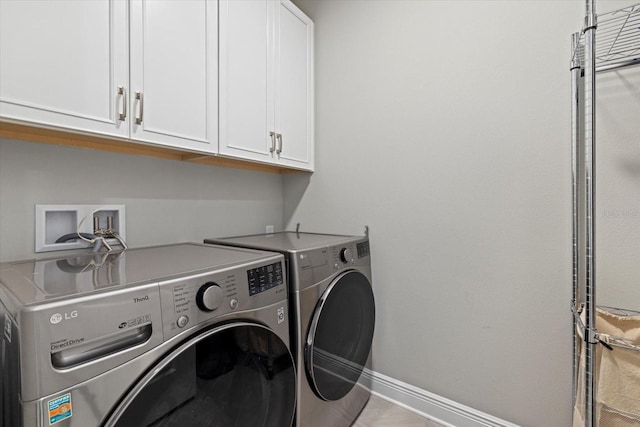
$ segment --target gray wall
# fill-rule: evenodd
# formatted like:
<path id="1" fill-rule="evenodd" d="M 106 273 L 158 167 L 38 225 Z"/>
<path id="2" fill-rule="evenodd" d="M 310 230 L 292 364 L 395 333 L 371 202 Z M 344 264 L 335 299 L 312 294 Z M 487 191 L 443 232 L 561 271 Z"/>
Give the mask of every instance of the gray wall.
<path id="1" fill-rule="evenodd" d="M 596 154 L 596 201 L 597 205 L 596 216 L 596 267 L 597 302 L 602 305 L 640 310 L 640 66 L 615 72 L 605 73 L 598 76 L 597 83 L 600 89 L 596 105 L 596 142 L 598 146 Z"/>
<path id="2" fill-rule="evenodd" d="M 374 343 L 374 370 L 512 422 L 527 426 L 566 426 L 571 424 L 571 288 L 570 35 L 582 27 L 584 12 L 583 1 L 332 1 L 300 0 L 295 2 L 314 19 L 316 34 L 316 173 L 309 177 L 285 177 L 285 225 L 291 229 L 299 221 L 303 230 L 362 233 L 365 223 L 371 227 L 374 284 L 378 319 Z M 622 208 L 638 206 L 636 174 L 634 201 L 618 205 Z M 602 2 L 604 10 L 634 2 Z"/>
<path id="3" fill-rule="evenodd" d="M 233 169 L 139 156 L 0 139 L 0 261 L 30 258 L 34 257 L 34 204 L 124 204 L 126 209 L 127 241 L 130 246 L 141 246 L 188 241 L 201 241 L 206 237 L 265 232 L 265 225 L 273 225 L 279 230 L 282 226 L 282 175 Z M 55 252 L 44 255 L 54 256 Z"/>

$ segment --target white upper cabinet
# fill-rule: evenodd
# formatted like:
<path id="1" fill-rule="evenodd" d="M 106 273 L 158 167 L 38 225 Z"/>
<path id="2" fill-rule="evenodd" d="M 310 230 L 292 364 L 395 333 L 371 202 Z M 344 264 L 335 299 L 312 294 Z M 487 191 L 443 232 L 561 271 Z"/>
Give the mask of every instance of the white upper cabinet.
<path id="1" fill-rule="evenodd" d="M 276 31 L 276 48 L 275 117 L 275 128 L 278 135 L 276 154 L 281 165 L 313 169 L 314 144 L 313 109 L 313 22 L 289 1 L 281 1 L 278 8 Z"/>
<path id="2" fill-rule="evenodd" d="M 130 96 L 131 116 L 131 139 L 205 152 L 217 152 L 218 131 L 217 126 L 217 30 L 217 0 L 131 0 L 131 92 Z"/>
<path id="3" fill-rule="evenodd" d="M 126 101 L 129 76 L 128 6 L 126 2 L 105 0 L 73 1 L 0 1 L 0 116 L 4 118 L 103 134 L 127 137 L 129 133 Z"/>
<path id="4" fill-rule="evenodd" d="M 220 153 L 260 161 L 269 161 L 272 157 L 270 150 L 273 144 L 269 133 L 274 131 L 273 44 L 273 28 L 275 9 L 275 2 L 271 0 L 221 0 L 219 4 L 220 18 L 219 22 L 220 50 L 219 62 L 220 77 L 219 94 L 220 118 L 219 123 Z"/>
<path id="5" fill-rule="evenodd" d="M 259 0 L 220 0 L 220 37 L 219 150 L 221 154 L 308 170 L 313 170 L 313 23 L 289 1 Z"/>
<path id="6" fill-rule="evenodd" d="M 0 1 L 0 119 L 123 138 L 133 141 L 211 155 L 216 154 L 296 169 L 313 170 L 313 22 L 288 0 L 50 0 Z"/>

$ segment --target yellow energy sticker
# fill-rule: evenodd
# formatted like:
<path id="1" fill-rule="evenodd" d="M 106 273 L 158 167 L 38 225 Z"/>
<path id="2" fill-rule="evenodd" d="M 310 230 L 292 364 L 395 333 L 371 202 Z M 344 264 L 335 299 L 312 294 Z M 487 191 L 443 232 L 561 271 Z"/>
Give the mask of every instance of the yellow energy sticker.
<path id="1" fill-rule="evenodd" d="M 66 394 L 51 400 L 47 401 L 48 411 L 49 425 L 52 425 L 71 417 L 72 415 L 72 404 L 70 392 Z"/>

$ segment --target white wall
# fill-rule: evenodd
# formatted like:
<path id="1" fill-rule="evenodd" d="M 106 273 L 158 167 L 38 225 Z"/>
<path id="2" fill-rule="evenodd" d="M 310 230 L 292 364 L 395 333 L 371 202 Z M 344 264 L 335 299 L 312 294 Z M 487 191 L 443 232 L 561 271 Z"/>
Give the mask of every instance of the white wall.
<path id="1" fill-rule="evenodd" d="M 276 174 L 217 167 L 139 156 L 10 140 L 0 140 L 0 262 L 34 257 L 34 204 L 126 204 L 127 242 L 131 247 L 189 241 L 201 241 L 207 237 L 264 232 L 266 224 L 282 228 L 282 176 Z M 43 255 L 56 256 L 55 252 Z"/>
<path id="2" fill-rule="evenodd" d="M 617 71 L 599 74 L 597 80 L 598 93 L 596 101 L 596 206 L 596 296 L 598 304 L 629 309 L 640 310 L 640 66 Z"/>
<path id="3" fill-rule="evenodd" d="M 295 2 L 314 19 L 316 32 L 316 174 L 285 177 L 285 225 L 292 229 L 300 221 L 302 230 L 358 234 L 366 223 L 371 227 L 374 285 L 377 302 L 377 327 L 374 342 L 374 370 L 509 421 L 526 426 L 570 426 L 571 408 L 571 274 L 570 35 L 581 28 L 585 11 L 583 1 L 330 1 L 300 0 Z M 634 2 L 606 2 L 610 9 Z"/>

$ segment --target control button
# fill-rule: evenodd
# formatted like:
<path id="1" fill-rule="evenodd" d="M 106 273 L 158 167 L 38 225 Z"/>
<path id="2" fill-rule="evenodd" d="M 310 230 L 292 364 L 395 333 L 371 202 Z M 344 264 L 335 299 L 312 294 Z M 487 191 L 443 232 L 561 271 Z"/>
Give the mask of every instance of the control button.
<path id="1" fill-rule="evenodd" d="M 189 320 L 189 319 L 187 316 L 183 315 L 177 319 L 177 325 L 179 328 L 183 328 L 188 324 Z"/>
<path id="2" fill-rule="evenodd" d="M 353 262 L 353 255 L 351 249 L 347 248 L 342 248 L 340 252 L 340 258 L 343 263 L 349 263 Z"/>
<path id="3" fill-rule="evenodd" d="M 212 282 L 208 282 L 201 286 L 197 293 L 196 298 L 196 303 L 199 308 L 204 311 L 209 312 L 213 311 L 219 307 L 222 303 L 224 299 L 223 290 L 216 283 Z"/>
<path id="4" fill-rule="evenodd" d="M 231 299 L 229 304 L 231 309 L 235 309 L 237 308 L 239 304 L 237 299 L 233 298 L 235 299 Z"/>

